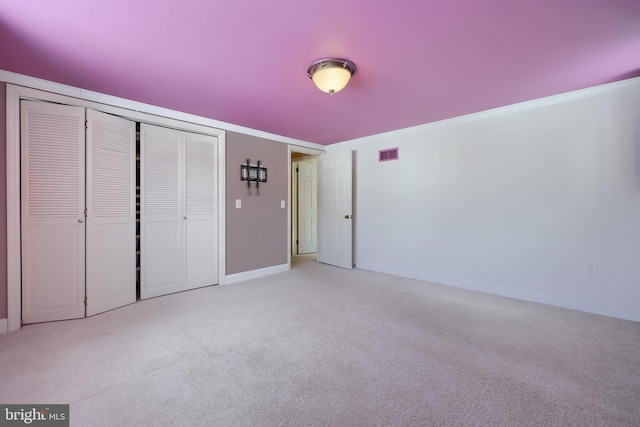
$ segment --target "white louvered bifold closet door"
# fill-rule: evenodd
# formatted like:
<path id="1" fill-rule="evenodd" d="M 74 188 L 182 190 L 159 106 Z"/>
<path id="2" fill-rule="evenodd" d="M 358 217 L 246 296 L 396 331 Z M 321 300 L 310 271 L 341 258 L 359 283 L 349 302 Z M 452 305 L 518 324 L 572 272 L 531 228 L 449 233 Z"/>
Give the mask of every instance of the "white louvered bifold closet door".
<path id="1" fill-rule="evenodd" d="M 141 298 L 147 298 L 218 283 L 217 184 L 217 138 L 209 136 L 179 131 L 150 125 L 141 124 Z"/>
<path id="2" fill-rule="evenodd" d="M 141 177 L 141 227 L 140 231 L 141 251 L 141 299 L 177 292 L 183 289 L 183 220 L 182 215 L 183 193 L 183 159 L 182 132 L 141 123 L 140 132 Z"/>
<path id="3" fill-rule="evenodd" d="M 217 138 L 209 136 L 184 132 L 184 136 L 186 168 L 185 191 L 185 243 L 184 264 L 186 268 L 186 275 L 184 289 L 191 289 L 218 283 L 218 249 L 217 226 L 217 190 L 216 167 Z"/>
<path id="4" fill-rule="evenodd" d="M 26 101 L 21 101 L 21 188 L 22 266 L 22 320 L 23 324 L 48 321 L 85 317 L 85 226 L 84 222 L 85 192 L 85 108 Z"/>
<path id="5" fill-rule="evenodd" d="M 87 135 L 86 170 L 87 176 L 86 271 L 87 281 L 86 285 L 87 311 L 88 316 L 136 302 L 136 221 L 135 190 L 136 183 L 135 166 L 136 122 L 91 110 L 87 110 Z"/>

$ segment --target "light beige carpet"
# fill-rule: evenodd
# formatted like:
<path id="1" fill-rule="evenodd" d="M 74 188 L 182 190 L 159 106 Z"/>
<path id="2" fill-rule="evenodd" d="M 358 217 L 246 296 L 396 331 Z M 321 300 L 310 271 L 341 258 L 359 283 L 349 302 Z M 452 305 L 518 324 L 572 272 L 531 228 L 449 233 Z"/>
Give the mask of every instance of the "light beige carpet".
<path id="1" fill-rule="evenodd" d="M 0 336 L 0 403 L 70 403 L 71 426 L 587 426 L 640 426 L 640 324 L 358 270 L 349 271 L 319 264 L 305 258 L 290 272 L 223 287 L 211 287 L 148 300 L 90 318 L 25 326 L 18 332 Z"/>

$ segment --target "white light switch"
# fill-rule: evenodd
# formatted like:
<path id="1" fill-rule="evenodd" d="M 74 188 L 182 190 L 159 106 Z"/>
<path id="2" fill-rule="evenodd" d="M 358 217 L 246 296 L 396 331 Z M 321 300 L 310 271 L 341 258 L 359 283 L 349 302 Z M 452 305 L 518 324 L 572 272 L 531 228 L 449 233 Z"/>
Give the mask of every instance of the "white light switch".
<path id="1" fill-rule="evenodd" d="M 241 199 L 236 199 L 235 204 L 236 209 L 240 209 L 241 207 Z"/>
<path id="2" fill-rule="evenodd" d="M 281 208 L 285 209 L 284 208 L 286 207 L 285 200 L 281 200 L 281 206 L 280 204 Z"/>

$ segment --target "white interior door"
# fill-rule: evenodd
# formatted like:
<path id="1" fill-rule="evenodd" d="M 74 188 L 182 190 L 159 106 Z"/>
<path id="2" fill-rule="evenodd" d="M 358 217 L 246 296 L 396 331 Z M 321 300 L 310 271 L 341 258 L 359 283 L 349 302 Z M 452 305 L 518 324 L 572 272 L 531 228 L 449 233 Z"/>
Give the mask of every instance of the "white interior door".
<path id="1" fill-rule="evenodd" d="M 216 169 L 217 161 L 217 138 L 210 136 L 184 132 L 185 158 L 185 199 L 184 216 L 185 250 L 183 256 L 183 261 L 185 268 L 184 290 L 216 284 L 218 280 L 218 251 L 217 220 L 217 173 Z"/>
<path id="2" fill-rule="evenodd" d="M 86 168 L 87 178 L 86 263 L 86 282 L 87 312 L 88 316 L 116 308 L 136 301 L 136 247 L 135 162 L 136 128 L 134 122 L 92 110 L 87 110 L 87 161 Z"/>
<path id="3" fill-rule="evenodd" d="M 353 268 L 352 241 L 352 153 L 349 149 L 328 152 L 318 157 L 318 172 L 320 185 L 319 192 L 318 219 L 318 244 L 317 261 L 349 269 Z"/>
<path id="4" fill-rule="evenodd" d="M 182 135 L 180 131 L 145 124 L 141 124 L 140 135 L 141 177 L 141 237 L 141 299 L 149 298 L 182 290 L 183 276 L 183 221 L 182 217 L 183 193 L 183 146 L 181 142 Z"/>
<path id="5" fill-rule="evenodd" d="M 298 225 L 297 239 L 298 243 L 298 254 L 304 254 L 315 253 L 317 250 L 317 162 L 315 158 L 310 160 L 300 161 L 297 166 L 298 172 L 298 183 L 297 187 L 298 191 L 297 203 L 298 207 L 298 213 L 297 217 Z"/>
<path id="6" fill-rule="evenodd" d="M 84 222 L 85 192 L 85 108 L 27 101 L 21 101 L 21 165 L 22 273 L 22 323 L 31 323 L 85 317 L 85 226 Z"/>

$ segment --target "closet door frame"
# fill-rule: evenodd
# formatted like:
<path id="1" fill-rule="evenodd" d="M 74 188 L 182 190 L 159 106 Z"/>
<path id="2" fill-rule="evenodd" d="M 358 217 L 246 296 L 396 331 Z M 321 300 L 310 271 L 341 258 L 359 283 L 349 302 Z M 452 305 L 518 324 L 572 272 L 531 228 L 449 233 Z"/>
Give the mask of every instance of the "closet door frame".
<path id="1" fill-rule="evenodd" d="M 89 108 L 102 112 L 116 115 L 130 120 L 213 136 L 217 138 L 218 210 L 218 285 L 225 285 L 226 267 L 225 251 L 226 243 L 225 225 L 226 203 L 225 185 L 226 181 L 225 148 L 225 131 L 217 128 L 221 123 L 217 121 L 124 99 L 87 91 L 77 88 L 51 83 L 45 86 L 46 91 L 6 83 L 6 129 L 7 219 L 7 328 L 9 332 L 19 330 L 21 326 L 21 253 L 20 172 L 20 100 L 49 101 L 74 106 Z"/>

